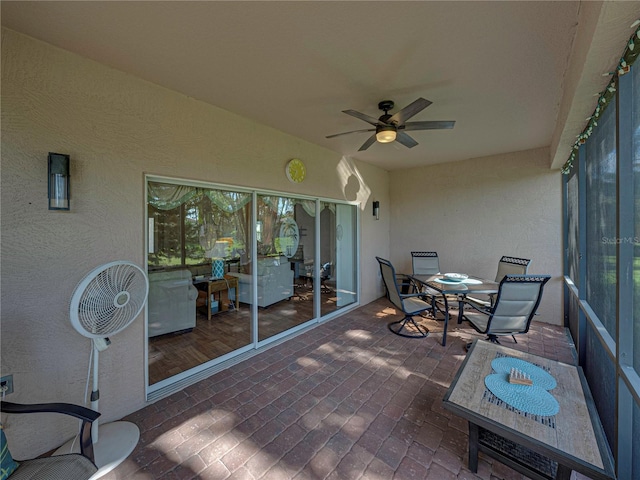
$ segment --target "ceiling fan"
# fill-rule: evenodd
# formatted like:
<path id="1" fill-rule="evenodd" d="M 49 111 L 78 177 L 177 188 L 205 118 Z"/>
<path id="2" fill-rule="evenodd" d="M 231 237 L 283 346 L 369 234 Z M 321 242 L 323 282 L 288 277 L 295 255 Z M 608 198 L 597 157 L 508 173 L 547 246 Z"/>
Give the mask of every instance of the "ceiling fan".
<path id="1" fill-rule="evenodd" d="M 385 113 L 377 119 L 354 110 L 344 110 L 343 113 L 356 117 L 376 127 L 330 135 L 325 138 L 331 138 L 352 133 L 375 132 L 358 150 L 364 151 L 377 141 L 381 143 L 388 143 L 397 141 L 409 149 L 419 144 L 414 139 L 404 132 L 414 130 L 451 129 L 455 125 L 455 121 L 425 121 L 408 122 L 406 121 L 433 103 L 423 98 L 419 98 L 393 115 L 387 113 L 394 108 L 394 102 L 390 100 L 382 100 L 377 107 Z"/>

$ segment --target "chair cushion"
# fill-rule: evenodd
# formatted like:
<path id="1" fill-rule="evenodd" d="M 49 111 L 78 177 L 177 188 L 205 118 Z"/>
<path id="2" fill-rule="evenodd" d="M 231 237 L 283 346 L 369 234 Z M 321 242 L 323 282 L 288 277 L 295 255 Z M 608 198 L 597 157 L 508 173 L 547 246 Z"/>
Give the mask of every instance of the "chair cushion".
<path id="1" fill-rule="evenodd" d="M 479 312 L 469 312 L 465 311 L 465 318 L 473 325 L 482 333 L 486 332 L 489 316 L 490 315 Z"/>
<path id="2" fill-rule="evenodd" d="M 87 458 L 79 454 L 69 454 L 63 455 L 38 458 L 31 460 L 21 461 L 19 467 L 10 478 L 10 480 L 87 480 L 97 471 L 97 467 Z"/>
<path id="3" fill-rule="evenodd" d="M 5 480 L 18 468 L 19 464 L 13 459 L 11 454 L 8 448 L 6 437 L 4 430 L 0 424 L 0 480 Z"/>
<path id="4" fill-rule="evenodd" d="M 402 300 L 405 312 L 410 315 L 418 313 L 426 310 L 431 308 L 431 305 L 417 297 L 410 297 Z"/>

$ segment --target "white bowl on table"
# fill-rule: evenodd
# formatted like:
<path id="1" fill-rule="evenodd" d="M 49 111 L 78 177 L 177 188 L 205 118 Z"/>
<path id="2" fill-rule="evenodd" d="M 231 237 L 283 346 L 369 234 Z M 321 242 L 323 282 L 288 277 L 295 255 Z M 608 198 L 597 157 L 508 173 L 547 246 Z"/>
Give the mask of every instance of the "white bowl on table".
<path id="1" fill-rule="evenodd" d="M 458 282 L 462 282 L 468 278 L 468 274 L 456 273 L 444 273 L 444 278 L 450 281 Z"/>

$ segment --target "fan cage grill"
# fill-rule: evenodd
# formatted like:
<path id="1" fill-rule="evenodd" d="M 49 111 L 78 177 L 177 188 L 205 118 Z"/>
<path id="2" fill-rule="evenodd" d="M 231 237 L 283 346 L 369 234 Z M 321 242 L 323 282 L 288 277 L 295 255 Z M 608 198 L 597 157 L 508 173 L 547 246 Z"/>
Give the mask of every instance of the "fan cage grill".
<path id="1" fill-rule="evenodd" d="M 127 327 L 136 317 L 145 305 L 148 289 L 148 284 L 145 273 L 134 264 L 117 262 L 95 270 L 88 275 L 78 286 L 74 298 L 80 293 L 77 303 L 72 301 L 71 310 L 71 317 L 74 327 L 83 335 L 95 338 L 103 338 L 116 333 Z"/>

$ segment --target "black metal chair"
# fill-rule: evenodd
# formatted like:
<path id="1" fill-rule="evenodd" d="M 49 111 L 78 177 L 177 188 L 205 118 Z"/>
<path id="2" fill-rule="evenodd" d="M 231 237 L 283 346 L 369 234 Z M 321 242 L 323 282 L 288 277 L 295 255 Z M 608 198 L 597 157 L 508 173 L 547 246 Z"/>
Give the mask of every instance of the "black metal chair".
<path id="1" fill-rule="evenodd" d="M 527 333 L 533 318 L 540 303 L 544 286 L 551 277 L 547 275 L 506 275 L 501 281 L 494 305 L 488 310 L 483 307 L 464 312 L 465 317 L 477 332 L 488 335 L 486 339 L 499 344 L 498 337 L 510 335 L 517 344 L 515 335 Z"/>
<path id="2" fill-rule="evenodd" d="M 98 469 L 95 464 L 91 430 L 92 423 L 100 416 L 99 412 L 80 406 L 66 403 L 20 404 L 2 401 L 0 407 L 3 413 L 12 414 L 39 413 L 60 413 L 72 416 L 82 420 L 80 432 L 80 453 L 68 454 L 37 458 L 28 460 L 19 460 L 17 469 L 10 475 L 9 480 L 37 479 L 58 480 L 87 480 L 96 473 Z"/>
<path id="3" fill-rule="evenodd" d="M 424 300 L 424 293 L 419 293 L 405 294 L 401 293 L 401 286 L 398 284 L 394 267 L 388 260 L 378 257 L 376 257 L 380 267 L 381 275 L 387 291 L 387 296 L 391 303 L 404 314 L 404 318 L 398 321 L 389 323 L 388 326 L 389 330 L 398 335 L 410 338 L 423 338 L 428 336 L 429 330 L 425 327 L 418 324 L 414 321 L 413 317 L 427 311 L 432 311 L 432 306 Z"/>

